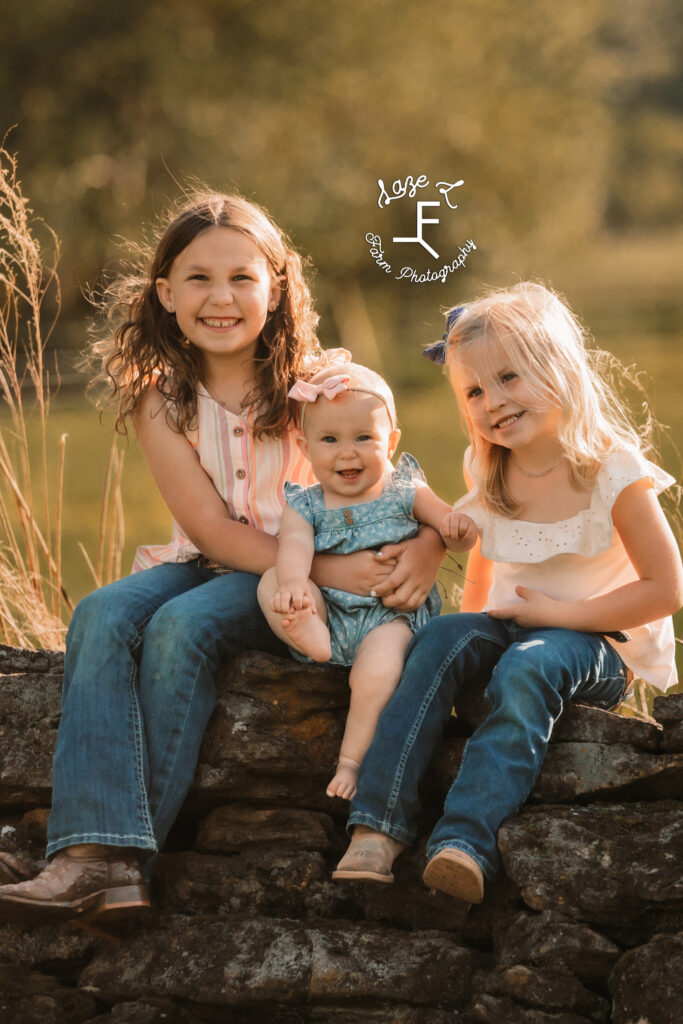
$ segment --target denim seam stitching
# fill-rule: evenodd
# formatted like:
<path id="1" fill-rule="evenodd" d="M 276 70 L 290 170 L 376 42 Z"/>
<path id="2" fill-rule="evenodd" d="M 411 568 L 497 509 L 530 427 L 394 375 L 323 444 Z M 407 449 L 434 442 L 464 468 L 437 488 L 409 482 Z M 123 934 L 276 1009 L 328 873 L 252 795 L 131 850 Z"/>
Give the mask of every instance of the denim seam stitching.
<path id="1" fill-rule="evenodd" d="M 150 815 L 147 793 L 144 781 L 144 768 L 143 743 L 141 725 L 141 716 L 135 684 L 136 670 L 134 666 L 129 674 L 128 685 L 130 701 L 129 706 L 129 716 L 133 731 L 135 757 L 134 768 L 138 789 L 138 800 L 142 819 L 147 831 L 147 838 L 156 839 Z"/>
<path id="2" fill-rule="evenodd" d="M 362 812 L 355 812 L 350 815 L 347 826 L 347 831 L 349 831 L 351 826 L 358 824 L 366 825 L 370 827 L 375 831 L 383 831 L 384 823 L 373 815 Z M 401 825 L 395 824 L 388 828 L 386 833 L 408 845 L 412 844 L 416 837 L 415 835 Z"/>
<path id="3" fill-rule="evenodd" d="M 196 672 L 191 691 L 188 698 L 186 711 L 180 731 L 179 737 L 177 742 L 170 769 L 166 774 L 166 782 L 159 798 L 157 809 L 157 817 L 161 817 L 161 813 L 169 788 L 169 781 L 173 774 L 178 754 L 185 733 L 189 711 L 196 689 L 198 672 Z"/>
<path id="4" fill-rule="evenodd" d="M 54 846 L 56 843 L 83 837 L 84 836 L 95 836 L 99 838 L 134 839 L 148 841 L 150 837 L 131 833 L 102 833 L 89 831 L 74 833 L 59 837 L 51 842 L 49 846 Z"/>
<path id="5" fill-rule="evenodd" d="M 500 646 L 504 646 L 496 640 L 486 636 L 478 630 L 473 630 L 460 639 L 459 643 L 450 650 L 448 655 L 443 661 L 431 687 L 427 693 L 407 738 L 401 753 L 387 803 L 383 823 L 385 829 L 390 827 L 390 819 L 395 809 L 398 799 L 406 765 L 424 718 L 441 684 L 443 676 L 452 663 L 466 645 L 475 637 L 479 637 L 490 640 Z"/>
<path id="6" fill-rule="evenodd" d="M 155 610 L 141 619 L 140 621 L 133 624 L 134 634 L 130 644 L 127 646 L 131 655 L 142 646 L 144 639 L 144 632 L 154 616 L 159 609 L 157 607 Z"/>

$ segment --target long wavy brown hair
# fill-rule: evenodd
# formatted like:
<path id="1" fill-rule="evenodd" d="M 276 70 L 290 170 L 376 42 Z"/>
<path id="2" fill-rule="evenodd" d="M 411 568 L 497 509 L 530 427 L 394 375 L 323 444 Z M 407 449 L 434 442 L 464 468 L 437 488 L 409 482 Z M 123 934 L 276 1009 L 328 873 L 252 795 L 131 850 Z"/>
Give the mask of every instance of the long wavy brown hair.
<path id="1" fill-rule="evenodd" d="M 229 227 L 242 233 L 260 247 L 281 286 L 278 308 L 269 314 L 258 341 L 255 356 L 255 384 L 243 401 L 243 409 L 255 409 L 254 436 L 279 436 L 293 419 L 294 407 L 286 395 L 296 377 L 307 376 L 321 354 L 316 332 L 317 321 L 301 257 L 263 209 L 239 196 L 199 190 L 176 205 L 168 214 L 149 243 L 138 247 L 134 262 L 103 289 L 94 301 L 103 315 L 94 328 L 94 341 L 85 363 L 98 369 L 90 386 L 105 384 L 108 403 L 117 406 L 116 431 L 127 433 L 127 421 L 153 382 L 167 400 L 169 420 L 180 433 L 196 427 L 197 385 L 204 375 L 203 352 L 186 343 L 174 317 L 163 307 L 156 294 L 156 279 L 167 277 L 177 256 L 202 232 L 213 227 Z"/>

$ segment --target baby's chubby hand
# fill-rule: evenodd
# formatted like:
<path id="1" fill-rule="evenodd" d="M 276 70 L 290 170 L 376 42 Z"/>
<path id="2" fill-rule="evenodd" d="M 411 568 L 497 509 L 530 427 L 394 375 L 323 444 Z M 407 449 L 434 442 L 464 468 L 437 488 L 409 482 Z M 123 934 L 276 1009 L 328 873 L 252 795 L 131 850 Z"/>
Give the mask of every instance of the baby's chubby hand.
<path id="1" fill-rule="evenodd" d="M 444 543 L 450 551 L 462 552 L 470 550 L 476 542 L 478 535 L 477 527 L 472 519 L 466 515 L 452 510 L 443 519 L 440 525 L 440 533 Z"/>
<path id="2" fill-rule="evenodd" d="M 315 613 L 315 605 L 306 580 L 302 583 L 292 582 L 279 586 L 272 598 L 272 607 L 275 612 L 284 615 L 292 611 L 312 606 Z"/>

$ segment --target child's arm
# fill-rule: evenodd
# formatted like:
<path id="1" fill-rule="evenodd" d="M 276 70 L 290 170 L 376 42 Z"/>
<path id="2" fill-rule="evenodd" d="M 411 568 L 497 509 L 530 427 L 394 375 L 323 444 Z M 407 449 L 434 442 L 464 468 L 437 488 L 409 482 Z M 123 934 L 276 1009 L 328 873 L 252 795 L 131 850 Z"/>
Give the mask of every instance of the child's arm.
<path id="1" fill-rule="evenodd" d="M 444 517 L 451 514 L 451 508 L 424 483 L 417 488 L 413 510 L 416 516 L 424 525 L 420 527 L 417 537 L 397 545 L 385 545 L 378 557 L 384 559 L 395 557 L 399 559 L 398 565 L 388 578 L 374 589 L 386 606 L 407 610 L 414 610 L 424 604 L 434 583 L 443 558 L 443 547 L 446 542 L 439 529 L 443 524 Z M 475 527 L 474 537 L 461 550 L 469 550 L 477 539 Z M 466 484 L 470 490 L 473 484 L 465 472 Z"/>
<path id="2" fill-rule="evenodd" d="M 313 604 L 309 578 L 314 554 L 315 543 L 312 525 L 301 515 L 291 507 L 286 506 L 283 512 L 276 563 L 276 570 L 278 586 L 272 600 L 273 610 L 281 614 L 286 614 L 291 608 L 300 609 L 306 604 Z"/>
<path id="3" fill-rule="evenodd" d="M 196 453 L 185 437 L 172 429 L 166 420 L 167 403 L 155 388 L 149 388 L 132 418 L 138 439 L 153 477 L 170 512 L 193 543 L 202 553 L 237 570 L 261 575 L 275 564 L 278 547 L 277 538 L 248 525 L 234 521 L 211 479 L 202 468 Z M 394 570 L 395 560 L 390 558 L 384 565 L 373 550 L 345 555 L 315 555 L 313 570 L 314 580 L 320 585 L 337 587 L 354 593 L 365 594 L 388 578 Z"/>
<path id="4" fill-rule="evenodd" d="M 468 556 L 463 589 L 463 595 L 460 608 L 461 612 L 481 612 L 486 605 L 492 581 L 493 569 L 493 563 L 481 554 L 481 543 L 479 539 Z"/>
<path id="5" fill-rule="evenodd" d="M 444 555 L 444 545 L 438 532 L 429 526 L 422 525 L 416 537 L 396 544 L 384 545 L 381 552 L 375 552 L 375 558 L 380 562 L 386 563 L 396 559 L 396 566 L 384 580 L 373 588 L 384 605 L 404 611 L 413 611 L 424 604 L 433 586 Z"/>
<path id="6" fill-rule="evenodd" d="M 488 612 L 495 617 L 513 619 L 523 626 L 551 626 L 591 632 L 602 632 L 634 628 L 675 613 L 683 603 L 683 570 L 677 544 L 651 484 L 646 478 L 628 485 L 619 495 L 612 509 L 613 521 L 639 579 L 598 597 L 576 601 L 554 600 L 530 588 L 518 587 L 517 592 L 525 603 Z"/>
<path id="7" fill-rule="evenodd" d="M 371 590 L 376 589 L 389 578 L 398 564 L 397 557 L 378 558 L 378 553 L 373 548 L 347 554 L 319 553 L 314 556 L 311 577 L 318 586 L 334 588 L 362 596 L 368 595 Z M 442 553 L 443 547 L 438 545 Z"/>
<path id="8" fill-rule="evenodd" d="M 413 507 L 413 514 L 420 522 L 431 526 L 439 531 L 446 547 L 450 550 L 456 552 L 462 552 L 470 550 L 474 545 L 478 537 L 478 532 L 474 521 L 468 516 L 452 510 L 450 506 L 440 498 L 427 485 L 423 484 L 417 487 Z"/>
<path id="9" fill-rule="evenodd" d="M 452 550 L 463 551 L 472 547 L 477 537 L 476 527 L 469 517 L 463 516 L 458 520 L 462 530 L 460 537 L 447 531 L 439 534 L 439 530 L 444 524 L 444 519 L 455 515 L 448 504 L 441 499 L 425 484 L 418 484 L 413 505 L 413 515 L 422 524 L 417 537 L 399 544 L 385 545 L 379 557 L 386 558 L 397 557 L 399 561 L 395 570 L 375 591 L 386 606 L 407 610 L 418 608 L 425 602 L 433 585 L 443 557 L 443 545 Z M 458 530 L 450 519 L 448 527 Z"/>
<path id="10" fill-rule="evenodd" d="M 479 536 L 475 545 L 471 551 L 467 561 L 465 581 L 463 588 L 463 595 L 460 608 L 461 612 L 479 613 L 486 605 L 493 578 L 493 562 L 483 556 L 481 552 L 481 540 Z M 466 467 L 464 465 L 463 473 L 468 492 L 473 489 L 473 481 Z"/>
<path id="11" fill-rule="evenodd" d="M 143 398 L 134 416 L 134 426 L 144 455 L 163 498 L 175 519 L 200 552 L 235 569 L 260 575 L 276 563 L 277 539 L 251 526 L 234 521 L 208 474 L 203 469 L 195 451 L 184 436 L 173 430 L 166 418 L 167 404 L 156 388 L 150 388 Z"/>

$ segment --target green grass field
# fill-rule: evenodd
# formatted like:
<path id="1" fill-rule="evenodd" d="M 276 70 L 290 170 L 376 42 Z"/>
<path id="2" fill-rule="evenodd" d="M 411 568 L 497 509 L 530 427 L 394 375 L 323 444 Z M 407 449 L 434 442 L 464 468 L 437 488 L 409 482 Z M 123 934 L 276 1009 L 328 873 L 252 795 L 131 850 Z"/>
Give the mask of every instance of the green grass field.
<path id="1" fill-rule="evenodd" d="M 110 416 L 100 423 L 97 411 L 84 399 L 75 394 L 54 399 L 49 418 L 49 465 L 54 487 L 59 437 L 67 433 L 63 538 L 64 581 L 71 598 L 77 601 L 94 587 L 93 580 L 79 546 L 80 541 L 94 560 L 99 528 L 100 507 L 112 427 Z M 403 384 L 396 394 L 402 433 L 401 448 L 417 456 L 432 487 L 448 501 L 454 501 L 463 491 L 461 464 L 466 441 L 461 428 L 459 415 L 447 382 L 436 368 L 425 377 L 421 363 L 417 369 L 419 383 L 408 384 L 403 370 Z M 626 365 L 636 363 L 649 380 L 648 389 L 659 421 L 666 425 L 664 455 L 665 467 L 679 479 L 680 463 L 676 449 L 683 449 L 683 404 L 680 399 L 680 382 L 683 378 L 683 350 L 677 335 L 664 332 L 654 337 L 629 335 L 611 348 Z M 170 520 L 133 435 L 127 443 L 122 439 L 118 444 L 125 449 L 123 492 L 126 532 L 121 571 L 128 572 L 138 543 L 163 543 L 170 537 Z M 440 577 L 446 589 L 462 579 L 451 555 Z M 677 634 L 683 637 L 683 615 L 677 616 Z M 35 433 L 37 424 L 30 420 L 31 431 Z M 680 663 L 683 676 L 683 657 Z"/>

